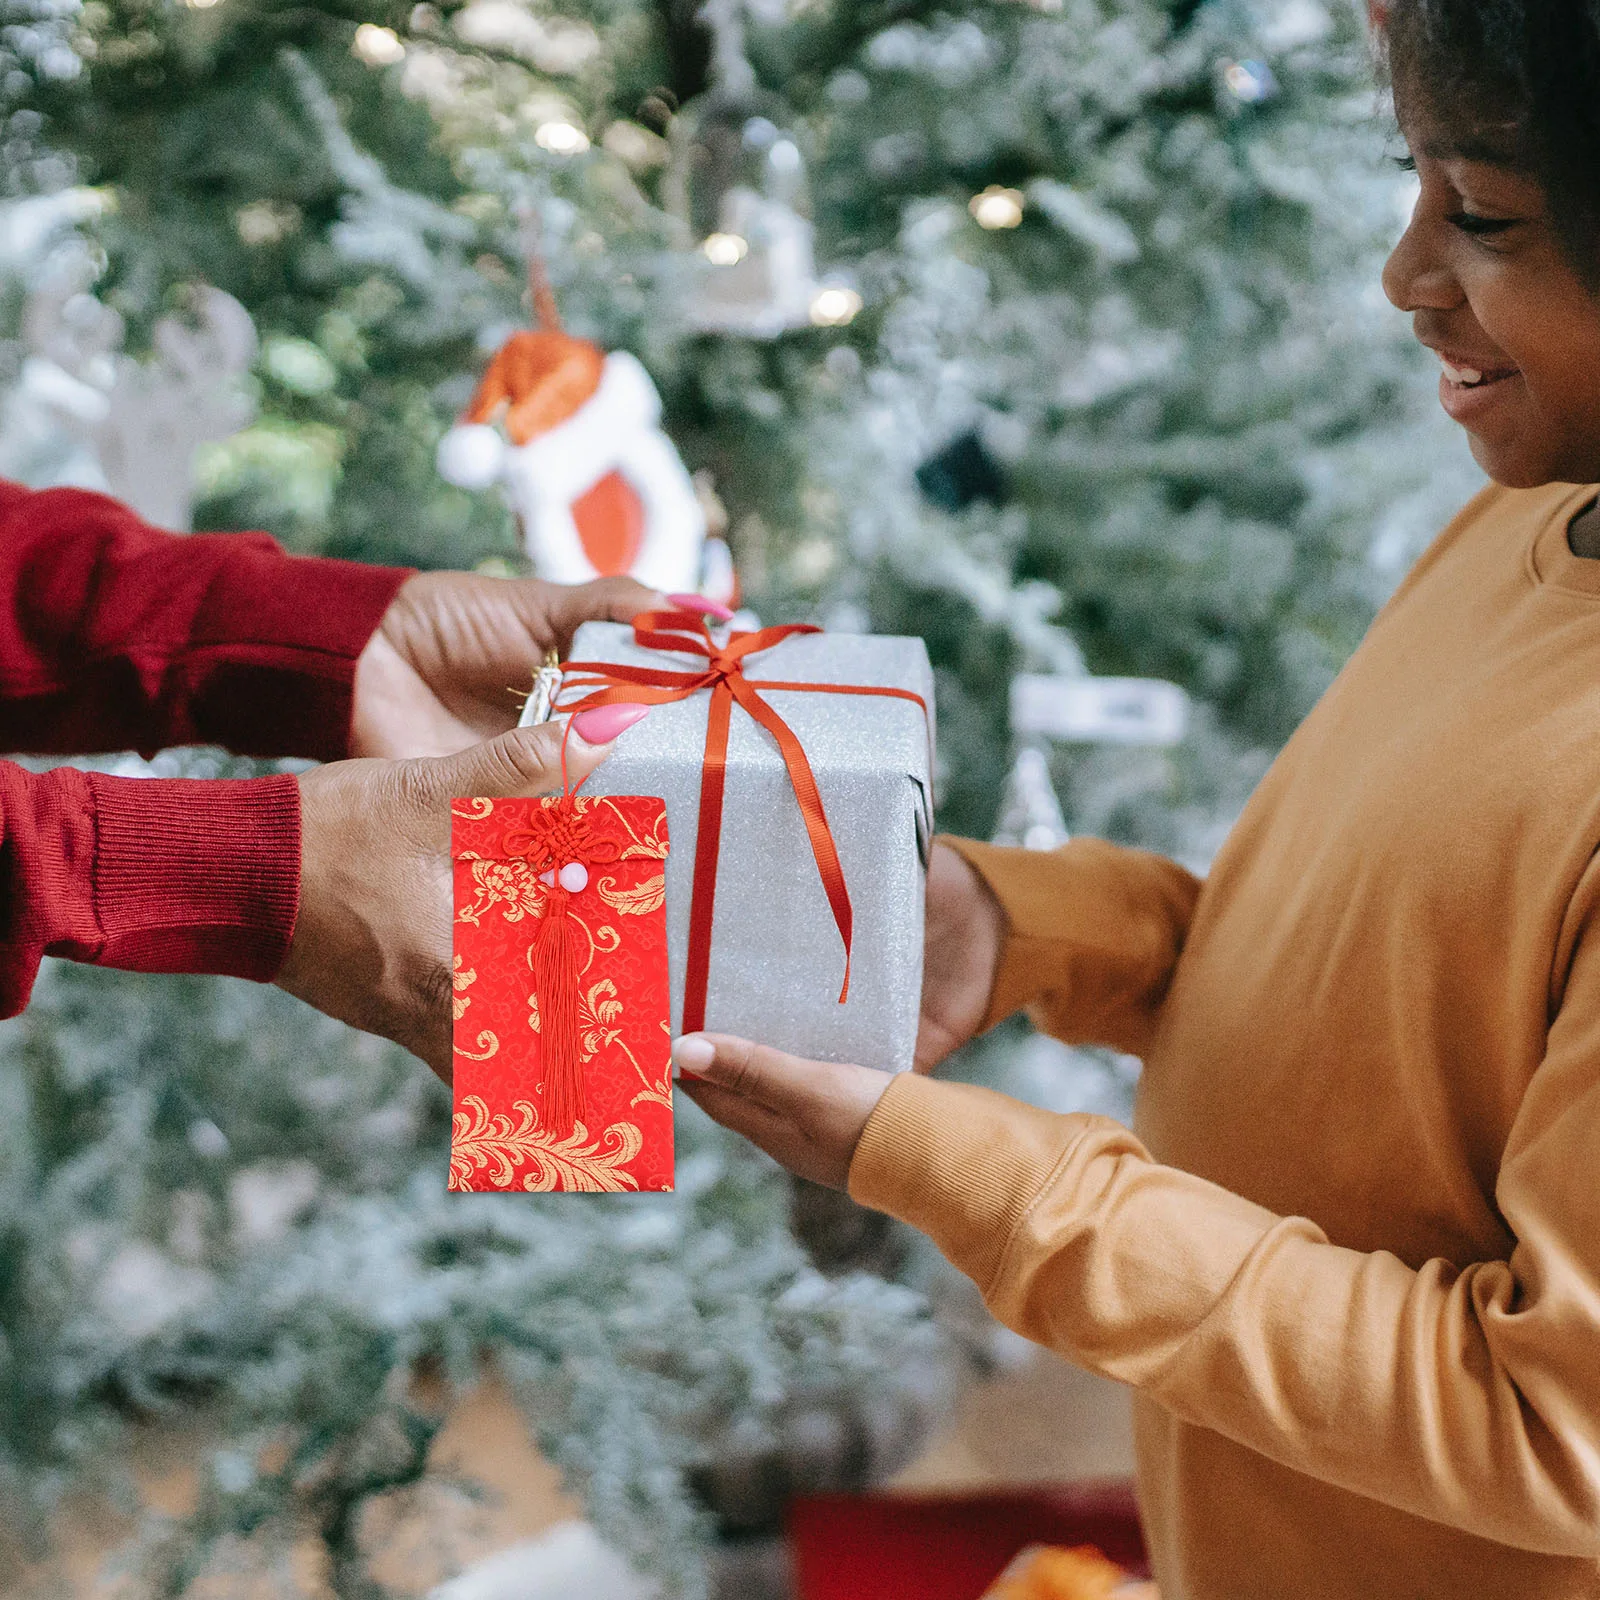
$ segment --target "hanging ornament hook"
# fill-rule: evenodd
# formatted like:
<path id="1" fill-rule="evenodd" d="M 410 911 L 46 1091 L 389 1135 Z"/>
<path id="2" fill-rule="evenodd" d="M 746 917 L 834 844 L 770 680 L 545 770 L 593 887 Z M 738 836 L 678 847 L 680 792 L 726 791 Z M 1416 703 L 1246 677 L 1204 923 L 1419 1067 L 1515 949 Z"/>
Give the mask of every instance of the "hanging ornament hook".
<path id="1" fill-rule="evenodd" d="M 531 305 L 535 329 L 559 334 L 563 330 L 558 306 L 545 263 L 542 242 L 542 227 L 538 208 L 531 202 L 521 208 L 519 216 L 524 253 L 526 259 Z"/>

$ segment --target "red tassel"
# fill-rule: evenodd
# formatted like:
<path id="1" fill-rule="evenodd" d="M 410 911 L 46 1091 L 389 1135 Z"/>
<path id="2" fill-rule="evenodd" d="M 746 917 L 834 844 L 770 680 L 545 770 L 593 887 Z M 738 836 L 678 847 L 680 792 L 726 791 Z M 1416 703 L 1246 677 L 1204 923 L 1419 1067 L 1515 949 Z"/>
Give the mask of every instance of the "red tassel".
<path id="1" fill-rule="evenodd" d="M 546 1125 L 557 1137 L 566 1137 L 585 1116 L 579 1013 L 580 930 L 568 910 L 571 895 L 557 884 L 550 888 L 532 952 L 532 968 L 539 1011 L 543 1076 L 543 1112 Z"/>

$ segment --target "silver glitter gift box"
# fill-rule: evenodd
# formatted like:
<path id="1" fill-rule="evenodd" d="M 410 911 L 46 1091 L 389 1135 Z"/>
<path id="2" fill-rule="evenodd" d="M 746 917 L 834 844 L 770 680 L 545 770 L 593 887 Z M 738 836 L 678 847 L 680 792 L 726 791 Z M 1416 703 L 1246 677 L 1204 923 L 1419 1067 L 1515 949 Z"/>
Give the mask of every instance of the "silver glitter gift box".
<path id="1" fill-rule="evenodd" d="M 773 690 L 762 695 L 798 737 L 811 764 L 839 855 L 854 916 L 849 1000 L 838 1003 L 845 953 L 785 762 L 774 739 L 739 705 L 732 706 L 706 1005 L 706 1028 L 755 1040 L 810 1059 L 852 1061 L 899 1072 L 911 1068 L 920 1002 L 926 860 L 932 831 L 933 679 L 925 647 L 919 639 L 823 634 L 797 635 L 744 660 L 746 679 L 862 685 L 907 690 L 922 697 L 928 712 L 900 698 Z M 660 706 L 620 737 L 612 754 L 583 787 L 586 794 L 643 794 L 665 799 L 672 845 L 666 869 L 666 906 L 674 1032 L 680 1030 L 710 691 L 683 701 Z M 628 626 L 593 622 L 578 631 L 570 658 L 689 672 L 704 667 L 704 658 L 640 648 Z"/>

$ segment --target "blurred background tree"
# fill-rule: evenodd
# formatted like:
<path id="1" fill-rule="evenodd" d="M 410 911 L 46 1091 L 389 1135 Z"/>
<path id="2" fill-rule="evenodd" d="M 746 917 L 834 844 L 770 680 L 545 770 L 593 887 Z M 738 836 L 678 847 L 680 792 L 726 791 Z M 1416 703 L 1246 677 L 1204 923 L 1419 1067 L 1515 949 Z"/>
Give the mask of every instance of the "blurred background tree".
<path id="1" fill-rule="evenodd" d="M 942 824 L 983 836 L 1031 817 L 1173 852 L 1201 868 L 1274 751 L 1326 686 L 1399 573 L 1475 481 L 1376 273 L 1409 198 L 1391 166 L 1359 12 L 1341 0 L 485 0 L 411 6 L 374 0 L 0 0 L 1 470 L 29 480 L 127 488 L 129 459 L 193 461 L 167 521 L 272 531 L 293 548 L 373 561 L 523 571 L 508 507 L 441 482 L 433 450 L 505 333 L 526 321 L 526 252 L 536 236 L 570 330 L 640 356 L 664 392 L 668 430 L 722 507 L 747 600 L 763 617 L 924 635 L 938 669 Z M 367 1595 L 359 1516 L 370 1497 L 419 1476 L 437 1417 L 416 1395 L 419 1370 L 468 1384 L 491 1354 L 606 1536 L 677 1596 L 704 1595 L 717 1539 L 770 1527 L 788 1489 L 866 1483 L 906 1457 L 974 1342 L 921 1251 L 869 1227 L 836 1248 L 779 1175 L 680 1107 L 679 1194 L 657 1200 L 445 1200 L 446 1097 L 411 1061 L 310 1015 L 274 990 L 50 966 L 27 1015 L 0 1030 L 0 1471 L 9 1501 L 35 1511 L 115 1458 L 114 1442 L 138 1418 L 201 1407 L 222 1431 L 199 1516 L 185 1528 L 149 1527 L 149 1568 L 176 1592 L 227 1532 L 314 1532 L 342 1595 Z M 1015 675 L 1167 678 L 1189 695 L 1188 732 L 1172 746 L 1030 742 L 1007 710 Z M 1016 1026 L 975 1048 L 955 1069 L 1050 1105 L 1127 1112 L 1131 1064 L 1034 1040 Z M 200 752 L 161 758 L 168 773 L 252 770 Z M 152 429 L 161 382 L 187 396 L 183 426 Z"/>

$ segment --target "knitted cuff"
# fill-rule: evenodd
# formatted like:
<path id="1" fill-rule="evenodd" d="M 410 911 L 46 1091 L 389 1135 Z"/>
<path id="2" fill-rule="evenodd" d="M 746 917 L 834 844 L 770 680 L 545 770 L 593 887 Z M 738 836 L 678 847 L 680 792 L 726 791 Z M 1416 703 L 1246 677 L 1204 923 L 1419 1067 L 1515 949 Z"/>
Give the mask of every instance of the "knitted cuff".
<path id="1" fill-rule="evenodd" d="M 278 971 L 288 950 L 298 908 L 300 865 L 300 801 L 297 781 L 291 774 L 248 780 L 179 780 L 123 778 L 90 774 L 95 816 L 94 894 L 96 917 L 105 937 L 96 964 L 136 971 L 228 974 L 268 982 Z"/>

